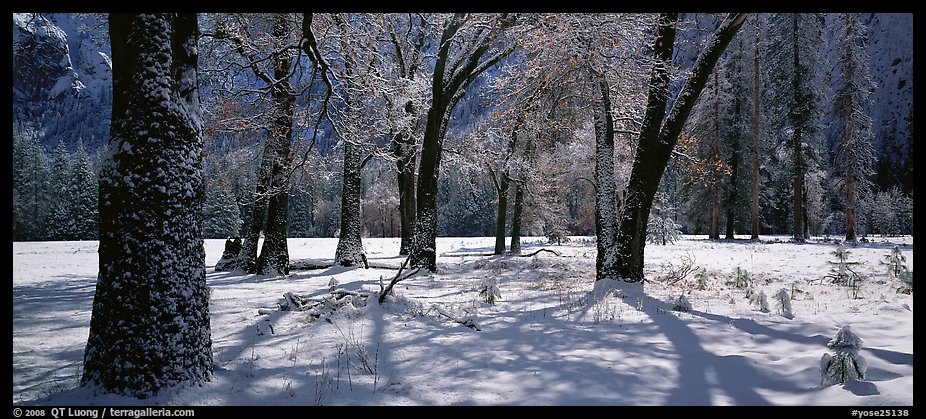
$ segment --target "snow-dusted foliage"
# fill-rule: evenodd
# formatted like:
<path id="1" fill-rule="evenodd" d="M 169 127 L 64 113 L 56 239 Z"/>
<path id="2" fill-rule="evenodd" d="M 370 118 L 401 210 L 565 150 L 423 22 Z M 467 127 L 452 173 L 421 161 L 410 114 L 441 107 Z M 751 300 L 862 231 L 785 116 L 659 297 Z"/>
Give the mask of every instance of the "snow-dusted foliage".
<path id="1" fill-rule="evenodd" d="M 836 67 L 838 78 L 833 112 L 835 116 L 833 123 L 839 139 L 835 142 L 833 175 L 839 177 L 846 217 L 845 241 L 856 242 L 857 196 L 866 194 L 870 187 L 870 175 L 874 173 L 875 155 L 871 140 L 871 130 L 872 120 L 868 113 L 871 92 L 875 89 L 875 84 L 871 77 L 869 61 L 866 45 L 867 39 L 867 29 L 861 23 L 857 14 L 851 13 L 843 13 L 834 20 L 832 29 L 840 51 Z"/>
<path id="2" fill-rule="evenodd" d="M 482 280 L 478 288 L 479 296 L 488 304 L 495 304 L 497 298 L 501 298 L 501 294 L 497 284 L 497 277 L 487 277 Z"/>
<path id="3" fill-rule="evenodd" d="M 752 292 L 749 297 L 749 301 L 752 306 L 756 309 L 764 313 L 768 313 L 770 310 L 767 296 L 763 290 L 759 290 L 758 292 Z"/>
<path id="4" fill-rule="evenodd" d="M 789 319 L 794 317 L 793 310 L 792 312 L 791 296 L 786 288 L 781 288 L 774 296 L 777 313 Z"/>
<path id="5" fill-rule="evenodd" d="M 80 383 L 98 387 L 104 391 L 145 398 L 173 385 L 208 381 L 213 369 L 208 294 L 205 278 L 202 226 L 203 175 L 202 168 L 203 127 L 197 85 L 197 48 L 198 28 L 196 14 L 113 14 L 110 21 L 114 55 L 114 116 L 108 155 L 101 172 L 99 273 Z"/>
<path id="6" fill-rule="evenodd" d="M 238 206 L 233 192 L 223 185 L 219 184 L 207 185 L 204 200 L 204 219 L 203 232 L 204 238 L 211 238 L 224 239 L 237 236 L 239 232 L 242 222 L 240 218 Z"/>
<path id="7" fill-rule="evenodd" d="M 685 312 L 690 312 L 692 308 L 690 303 L 685 295 L 680 295 L 674 302 L 672 310 L 676 311 Z"/>
<path id="8" fill-rule="evenodd" d="M 778 170 L 788 174 L 791 188 L 783 190 L 791 197 L 791 219 L 792 235 L 796 241 L 804 241 L 806 237 L 806 211 L 804 194 L 807 188 L 807 176 L 818 164 L 819 160 L 821 103 L 823 99 L 822 78 L 825 66 L 822 55 L 825 49 L 822 15 L 814 13 L 778 13 L 769 16 L 766 49 L 766 71 L 769 76 L 768 99 L 763 103 L 769 109 L 771 131 L 782 138 L 790 160 Z"/>
<path id="9" fill-rule="evenodd" d="M 63 142 L 55 149 L 53 159 L 49 162 L 34 132 L 14 123 L 12 151 L 13 209 L 13 240 L 93 240 L 97 238 L 98 226 L 98 181 L 91 162 L 81 143 L 78 143 L 76 152 L 68 152 Z"/>
<path id="10" fill-rule="evenodd" d="M 840 242 L 835 250 L 831 253 L 835 259 L 827 262 L 832 266 L 830 272 L 823 278 L 830 279 L 833 283 L 846 286 L 850 288 L 856 296 L 861 283 L 864 278 L 852 268 L 856 265 L 860 262 L 849 260 L 850 251 L 846 249 L 844 243 Z"/>
<path id="11" fill-rule="evenodd" d="M 890 252 L 881 263 L 887 265 L 888 275 L 893 278 L 898 278 L 907 270 L 905 262 L 906 262 L 906 258 L 902 253 L 899 246 L 895 245 Z"/>
<path id="12" fill-rule="evenodd" d="M 673 243 L 681 237 L 680 225 L 675 222 L 670 216 L 664 216 L 660 214 L 652 214 L 647 225 L 647 241 L 650 243 L 665 245 L 668 243 Z"/>
<path id="13" fill-rule="evenodd" d="M 862 341 L 851 329 L 849 325 L 844 325 L 827 345 L 832 353 L 825 353 L 820 359 L 821 384 L 825 386 L 844 383 L 853 380 L 864 380 L 867 369 L 867 362 L 858 352 L 862 346 Z"/>

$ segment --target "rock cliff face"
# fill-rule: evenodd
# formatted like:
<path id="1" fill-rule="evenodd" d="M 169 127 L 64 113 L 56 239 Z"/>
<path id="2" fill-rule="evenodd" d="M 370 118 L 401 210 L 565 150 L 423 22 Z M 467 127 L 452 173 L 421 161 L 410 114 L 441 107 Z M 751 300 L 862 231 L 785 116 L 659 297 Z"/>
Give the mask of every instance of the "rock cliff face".
<path id="1" fill-rule="evenodd" d="M 112 65 L 108 53 L 108 40 L 104 39 L 105 31 L 96 25 L 94 17 L 63 14 L 15 13 L 13 17 L 12 37 L 13 109 L 13 122 L 35 130 L 49 150 L 62 140 L 72 150 L 81 141 L 87 149 L 94 150 L 108 140 L 111 102 Z"/>
<path id="2" fill-rule="evenodd" d="M 876 147 L 883 142 L 906 142 L 908 134 L 907 119 L 913 98 L 913 14 L 892 13 L 890 14 L 871 14 L 862 16 L 862 22 L 868 26 L 869 32 L 868 50 L 870 55 L 871 73 L 878 86 L 873 93 L 871 106 L 872 130 Z"/>

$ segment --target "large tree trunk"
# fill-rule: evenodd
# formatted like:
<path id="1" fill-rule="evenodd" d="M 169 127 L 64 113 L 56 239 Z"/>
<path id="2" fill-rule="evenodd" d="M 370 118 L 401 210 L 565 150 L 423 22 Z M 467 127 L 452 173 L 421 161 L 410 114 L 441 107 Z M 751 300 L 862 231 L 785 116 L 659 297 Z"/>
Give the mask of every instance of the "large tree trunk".
<path id="1" fill-rule="evenodd" d="M 247 222 L 247 228 L 243 236 L 242 245 L 235 263 L 236 269 L 252 274 L 257 272 L 257 256 L 260 233 L 262 232 L 270 199 L 268 191 L 272 177 L 272 165 L 275 144 L 268 139 L 265 142 L 261 161 L 257 172 L 255 189 L 250 207 L 251 214 Z"/>
<path id="2" fill-rule="evenodd" d="M 649 97 L 639 137 L 638 146 L 623 204 L 618 216 L 619 226 L 614 245 L 613 264 L 606 260 L 607 267 L 597 275 L 597 279 L 622 279 L 628 282 L 638 282 L 643 280 L 643 261 L 646 236 L 646 223 L 658 185 L 685 122 L 709 75 L 723 51 L 745 19 L 746 14 L 728 14 L 696 60 L 691 74 L 685 82 L 667 117 L 663 123 L 668 93 L 669 78 L 667 64 L 672 59 L 678 14 L 668 13 L 660 16 L 654 47 L 655 62 L 650 83 Z"/>
<path id="3" fill-rule="evenodd" d="M 436 271 L 437 194 L 439 169 L 443 139 L 443 132 L 446 128 L 447 109 L 446 102 L 440 94 L 434 92 L 432 106 L 429 110 L 421 154 L 416 195 L 417 212 L 415 223 L 413 247 L 411 254 L 411 260 L 412 266 L 422 266 L 431 271 Z"/>
<path id="4" fill-rule="evenodd" d="M 596 147 L 595 152 L 595 178 L 596 186 L 595 224 L 597 240 L 596 275 L 597 279 L 613 277 L 615 273 L 615 260 L 613 254 L 616 234 L 617 210 L 616 200 L 617 194 L 617 187 L 614 174 L 614 126 L 609 93 L 609 85 L 603 73 L 595 74 L 596 97 L 594 104 L 594 116 Z"/>
<path id="5" fill-rule="evenodd" d="M 712 117 L 713 121 L 713 139 L 711 156 L 710 173 L 711 191 L 710 224 L 709 239 L 714 240 L 719 239 L 719 189 L 721 180 L 721 176 L 714 164 L 719 161 L 720 128 L 719 113 L 719 88 L 718 83 L 717 70 L 714 68 L 713 73 L 714 78 L 713 89 Z"/>
<path id="6" fill-rule="evenodd" d="M 396 158 L 397 180 L 399 196 L 400 230 L 401 238 L 400 255 L 408 255 L 412 248 L 413 232 L 416 217 L 415 174 L 416 152 L 414 142 L 398 133 L 395 139 L 394 148 L 394 154 Z"/>
<path id="7" fill-rule="evenodd" d="M 517 182 L 515 189 L 515 199 L 512 217 L 511 228 L 511 241 L 509 251 L 512 254 L 521 254 L 521 249 L 520 237 L 521 235 L 521 226 L 524 195 L 524 189 L 523 182 Z"/>
<path id="8" fill-rule="evenodd" d="M 761 147 L 760 128 L 760 100 L 760 81 L 761 77 L 760 68 L 760 26 L 758 14 L 756 20 L 753 68 L 754 72 L 753 95 L 753 145 L 752 188 L 751 239 L 758 240 L 760 232 L 759 207 L 759 159 Z"/>
<path id="9" fill-rule="evenodd" d="M 268 275 L 287 275 L 289 271 L 289 263 L 287 239 L 287 229 L 289 205 L 289 191 L 293 160 L 291 152 L 291 140 L 293 132 L 295 97 L 293 89 L 287 78 L 294 58 L 289 50 L 283 50 L 271 55 L 274 62 L 273 85 L 270 92 L 271 105 L 267 136 L 262 157 L 258 171 L 257 181 L 248 232 L 243 239 L 236 266 L 244 272 Z M 281 42 L 286 42 L 293 32 L 293 22 L 284 14 L 276 14 L 273 18 L 272 36 Z M 263 245 L 259 257 L 256 256 L 259 238 L 266 216 L 266 226 Z"/>
<path id="10" fill-rule="evenodd" d="M 206 285 L 202 231 L 203 169 L 202 111 L 197 86 L 197 17 L 193 14 L 111 14 L 109 20 L 113 62 L 113 106 L 109 158 L 104 162 L 100 179 L 100 224 L 99 272 L 83 366 L 82 385 L 96 385 L 104 391 L 145 398 L 170 385 L 208 381 L 213 367 L 210 328 L 208 289 Z"/>
<path id="11" fill-rule="evenodd" d="M 804 221 L 804 198 L 803 194 L 805 169 L 803 159 L 802 141 L 803 141 L 801 120 L 803 116 L 799 114 L 798 108 L 801 101 L 801 90 L 803 86 L 800 65 L 798 34 L 798 17 L 795 13 L 792 17 L 792 45 L 793 51 L 792 74 L 793 85 L 790 118 L 793 124 L 793 132 L 790 139 L 793 156 L 792 178 L 793 198 L 793 238 L 797 241 L 805 241 L 803 221 Z"/>
<path id="12" fill-rule="evenodd" d="M 291 130 L 295 98 L 291 95 L 286 95 L 279 98 L 281 107 L 275 126 L 281 131 L 277 136 L 272 135 L 268 140 L 276 143 L 276 158 L 273 164 L 272 180 L 267 213 L 267 221 L 264 240 L 260 255 L 257 260 L 256 273 L 275 276 L 288 275 L 289 271 L 289 261 L 287 239 L 290 176 L 293 160 L 290 152 Z"/>
<path id="13" fill-rule="evenodd" d="M 335 263 L 341 266 L 352 267 L 366 264 L 366 256 L 363 248 L 362 239 L 363 224 L 361 214 L 361 176 L 362 150 L 359 144 L 344 140 L 344 157 L 341 202 L 340 235 L 335 254 Z"/>
<path id="14" fill-rule="evenodd" d="M 505 253 L 505 229 L 507 221 L 508 202 L 508 195 L 510 180 L 506 174 L 502 174 L 498 180 L 498 186 L 496 189 L 498 199 L 496 229 L 496 237 L 494 255 L 501 255 Z"/>
<path id="15" fill-rule="evenodd" d="M 734 239 L 736 211 L 736 200 L 738 191 L 737 184 L 738 180 L 740 144 L 738 137 L 739 133 L 733 133 L 733 153 L 730 159 L 730 176 L 729 191 L 726 202 L 726 216 L 725 239 L 732 240 Z M 739 99 L 736 99 L 735 114 L 739 116 Z"/>

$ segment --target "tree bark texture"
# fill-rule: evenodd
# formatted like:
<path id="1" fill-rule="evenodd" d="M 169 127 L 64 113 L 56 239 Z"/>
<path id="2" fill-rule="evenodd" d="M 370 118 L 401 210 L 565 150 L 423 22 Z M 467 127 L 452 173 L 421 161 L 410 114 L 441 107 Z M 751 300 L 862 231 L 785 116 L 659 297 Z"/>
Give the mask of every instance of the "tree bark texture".
<path id="1" fill-rule="evenodd" d="M 202 206 L 204 190 L 202 155 L 202 113 L 197 84 L 197 50 L 198 26 L 195 14 L 112 14 L 109 19 L 113 64 L 113 109 L 109 152 L 100 177 L 100 224 L 99 273 L 83 367 L 82 384 L 98 386 L 101 390 L 145 399 L 162 389 L 182 383 L 195 383 L 209 380 L 213 366 L 210 330 L 208 289 L 206 285 L 202 231 Z"/>
<path id="2" fill-rule="evenodd" d="M 511 240 L 509 249 L 509 253 L 514 254 L 521 254 L 521 245 L 520 241 L 522 216 L 524 197 L 524 187 L 522 182 L 518 182 L 515 187 L 515 199 L 512 217 L 511 228 Z"/>
<path id="3" fill-rule="evenodd" d="M 752 188 L 751 239 L 758 240 L 760 232 L 759 207 L 759 176 L 760 170 L 759 163 L 759 159 L 761 147 L 760 126 L 760 82 L 761 78 L 760 67 L 760 23 L 757 15 L 756 20 L 754 52 L 753 71 L 754 76 L 753 85 L 753 143 Z"/>
<path id="4" fill-rule="evenodd" d="M 351 267 L 366 264 L 366 256 L 363 248 L 362 239 L 363 225 L 361 211 L 361 175 L 362 149 L 360 145 L 350 141 L 344 141 L 344 157 L 341 202 L 340 233 L 335 255 L 335 263 L 340 266 Z"/>

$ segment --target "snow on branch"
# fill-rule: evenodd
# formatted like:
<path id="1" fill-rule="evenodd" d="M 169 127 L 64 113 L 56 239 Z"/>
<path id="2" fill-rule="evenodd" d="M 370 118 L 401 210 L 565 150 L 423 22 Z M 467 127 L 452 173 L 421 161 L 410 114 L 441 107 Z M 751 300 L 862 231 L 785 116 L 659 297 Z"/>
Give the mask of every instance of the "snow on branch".
<path id="1" fill-rule="evenodd" d="M 454 315 L 438 304 L 434 304 L 431 308 L 433 310 L 455 322 L 478 331 L 482 330 L 479 324 L 472 318 L 468 316 L 460 317 Z"/>

